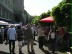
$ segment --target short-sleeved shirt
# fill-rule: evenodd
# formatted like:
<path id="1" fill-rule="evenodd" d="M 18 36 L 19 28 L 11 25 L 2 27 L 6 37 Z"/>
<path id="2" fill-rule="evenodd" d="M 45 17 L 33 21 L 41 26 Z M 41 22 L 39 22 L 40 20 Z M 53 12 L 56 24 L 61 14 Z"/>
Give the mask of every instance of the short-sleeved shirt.
<path id="1" fill-rule="evenodd" d="M 9 40 L 15 40 L 16 35 L 16 31 L 15 28 L 9 28 L 7 32 L 7 33 Z"/>

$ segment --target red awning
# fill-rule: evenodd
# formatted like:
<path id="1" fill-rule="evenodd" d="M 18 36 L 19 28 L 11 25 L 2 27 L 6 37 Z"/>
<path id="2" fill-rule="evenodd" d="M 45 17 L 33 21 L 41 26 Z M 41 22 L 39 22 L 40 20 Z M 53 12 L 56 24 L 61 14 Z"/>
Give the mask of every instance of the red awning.
<path id="1" fill-rule="evenodd" d="M 49 17 L 44 18 L 38 21 L 42 22 L 54 22 L 54 21 L 53 17 L 49 16 L 51 17 Z"/>

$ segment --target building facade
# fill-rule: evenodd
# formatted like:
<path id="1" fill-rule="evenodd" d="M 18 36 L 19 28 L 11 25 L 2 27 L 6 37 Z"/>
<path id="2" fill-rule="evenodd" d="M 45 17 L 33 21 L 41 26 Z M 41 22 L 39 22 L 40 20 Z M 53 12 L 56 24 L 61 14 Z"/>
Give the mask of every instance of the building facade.
<path id="1" fill-rule="evenodd" d="M 13 15 L 14 11 L 13 10 L 13 0 L 0 0 L 0 18 L 4 18 L 14 20 Z"/>
<path id="2" fill-rule="evenodd" d="M 23 14 L 24 8 L 24 0 L 0 0 L 0 18 L 11 19 L 9 20 L 16 21 L 17 19 L 17 17 L 20 21 L 24 22 L 24 12 Z"/>
<path id="3" fill-rule="evenodd" d="M 24 19 L 25 21 L 24 14 L 24 0 L 14 0 L 14 18 L 17 19 L 19 19 L 17 20 L 23 22 L 24 25 L 25 23 Z"/>

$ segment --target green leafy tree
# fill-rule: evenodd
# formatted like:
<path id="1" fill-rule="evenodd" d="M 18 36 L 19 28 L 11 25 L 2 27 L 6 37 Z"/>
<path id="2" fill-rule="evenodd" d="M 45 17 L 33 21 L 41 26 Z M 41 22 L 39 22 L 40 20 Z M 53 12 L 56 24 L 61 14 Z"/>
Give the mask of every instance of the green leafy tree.
<path id="1" fill-rule="evenodd" d="M 47 12 L 47 17 L 51 16 L 51 11 L 49 9 Z"/>
<path id="2" fill-rule="evenodd" d="M 40 16 L 40 19 L 47 17 L 51 15 L 51 11 L 49 9 L 48 12 L 44 13 L 43 12 Z"/>
<path id="3" fill-rule="evenodd" d="M 40 19 L 47 17 L 47 14 L 46 13 L 42 13 L 40 16 Z"/>
<path id="4" fill-rule="evenodd" d="M 69 27 L 71 24 L 71 4 L 69 3 L 65 3 L 67 4 L 63 4 L 61 8 L 62 13 L 65 17 L 64 20 L 67 26 L 68 25 Z M 66 22 L 67 22 L 68 23 L 66 23 Z M 69 25 L 69 24 L 70 24 L 70 25 Z"/>
<path id="5" fill-rule="evenodd" d="M 71 0 L 62 0 L 62 2 L 60 2 L 57 6 L 52 9 L 52 15 L 54 18 L 57 24 L 60 24 L 64 26 L 70 26 L 71 22 Z"/>
<path id="6" fill-rule="evenodd" d="M 63 24 L 62 21 L 64 16 L 63 16 L 61 12 L 60 7 L 54 7 L 52 10 L 52 16 L 54 17 L 56 24 Z"/>
<path id="7" fill-rule="evenodd" d="M 62 0 L 63 3 L 71 3 L 71 0 Z"/>
<path id="8" fill-rule="evenodd" d="M 40 18 L 39 16 L 33 16 L 32 23 L 34 24 L 38 24 L 38 22 Z"/>

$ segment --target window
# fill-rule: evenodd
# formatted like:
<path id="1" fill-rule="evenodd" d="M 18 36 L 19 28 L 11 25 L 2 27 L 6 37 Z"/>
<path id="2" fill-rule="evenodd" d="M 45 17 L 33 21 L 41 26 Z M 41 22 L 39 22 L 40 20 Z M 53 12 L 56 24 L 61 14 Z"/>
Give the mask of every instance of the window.
<path id="1" fill-rule="evenodd" d="M 7 0 L 5 0 L 6 4 L 7 6 Z"/>
<path id="2" fill-rule="evenodd" d="M 1 7 L 0 9 L 0 18 L 1 16 Z"/>
<path id="3" fill-rule="evenodd" d="M 3 11 L 1 7 L 1 18 L 2 16 L 2 11 Z"/>
<path id="4" fill-rule="evenodd" d="M 4 1 L 2 0 L 1 0 L 2 2 Z"/>
<path id="5" fill-rule="evenodd" d="M 2 11 L 3 9 L 2 14 L 3 19 L 5 16 L 5 10 L 3 8 Z"/>

